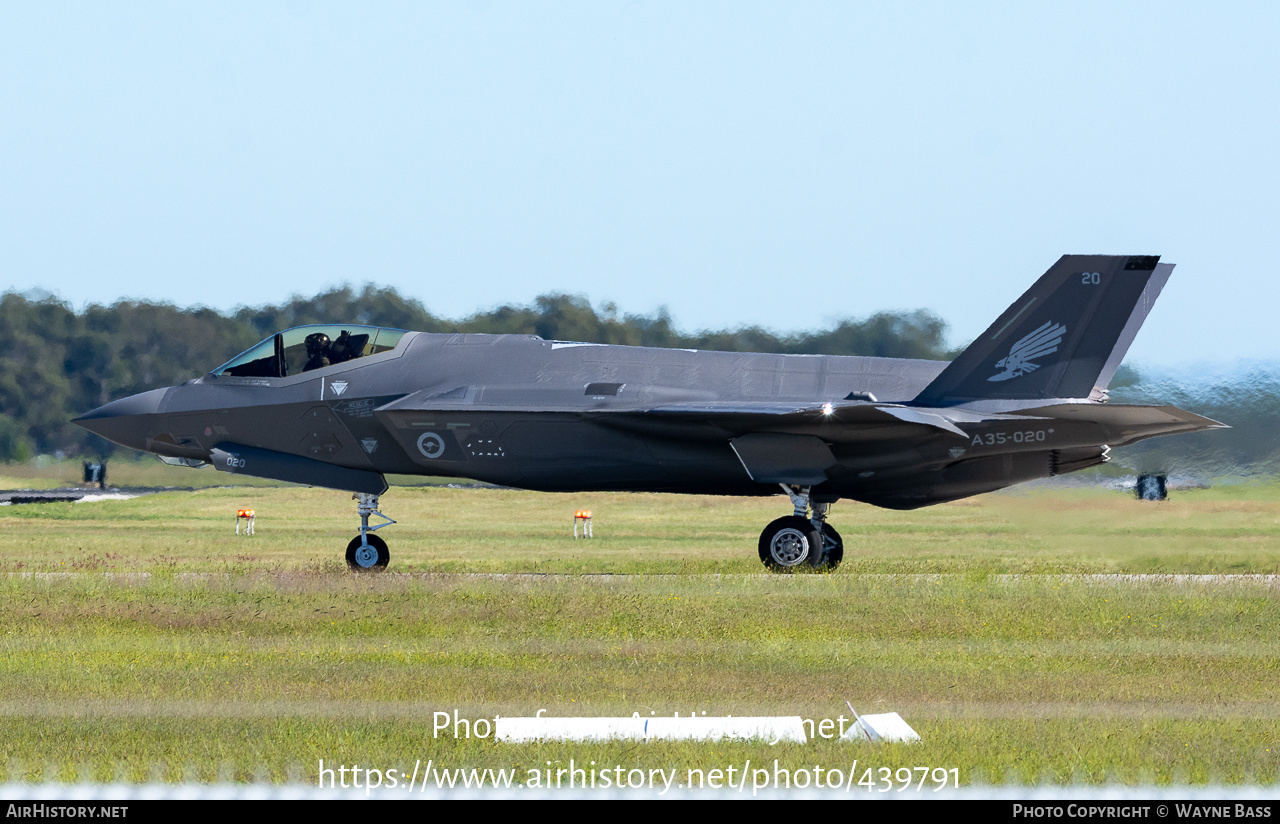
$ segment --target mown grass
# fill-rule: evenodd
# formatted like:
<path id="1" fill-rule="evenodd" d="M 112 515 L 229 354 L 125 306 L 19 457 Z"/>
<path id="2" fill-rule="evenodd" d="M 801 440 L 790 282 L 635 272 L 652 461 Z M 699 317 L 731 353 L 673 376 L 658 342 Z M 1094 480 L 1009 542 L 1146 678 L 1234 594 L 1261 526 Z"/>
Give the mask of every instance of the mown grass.
<path id="1" fill-rule="evenodd" d="M 403 522 L 386 530 L 397 574 L 351 575 L 336 560 L 356 520 L 347 496 L 316 489 L 214 489 L 112 502 L 19 506 L 2 509 L 0 607 L 0 780 L 315 780 L 318 762 L 411 770 L 417 759 L 451 767 L 540 768 L 548 761 L 681 770 L 779 762 L 782 768 L 946 767 L 962 781 L 1273 783 L 1280 779 L 1280 599 L 1267 579 L 1092 578 L 1079 573 L 1277 572 L 1280 503 L 1270 488 L 1176 493 L 1167 504 L 1142 504 L 1117 493 L 1070 490 L 992 496 L 905 514 L 840 504 L 834 518 L 846 538 L 846 565 L 834 575 L 762 576 L 753 545 L 760 526 L 786 509 L 783 499 L 726 499 L 646 495 L 543 495 L 502 490 L 396 489 L 384 498 L 385 509 Z M 806 745 L 654 743 L 512 745 L 432 734 L 433 712 L 458 710 L 461 716 L 659 714 L 847 716 L 846 698 L 861 712 L 898 711 L 923 735 L 922 744 L 881 746 L 818 739 Z M 571 513 L 581 506 L 595 510 L 597 539 L 573 541 Z M 259 535 L 234 536 L 234 510 L 256 507 Z M 456 572 L 570 573 L 477 578 Z"/>
<path id="2" fill-rule="evenodd" d="M 1121 493 L 1089 490 L 1047 490 L 995 495 L 908 512 L 893 512 L 844 501 L 836 506 L 831 520 L 846 540 L 844 574 L 857 573 L 1280 572 L 1280 500 L 1269 486 L 1238 488 L 1233 498 L 1216 489 L 1179 492 L 1165 503 L 1141 502 Z M 755 547 L 762 526 L 791 510 L 785 498 L 728 498 L 619 493 L 539 494 L 512 490 L 398 486 L 382 498 L 383 511 L 400 522 L 380 532 L 390 545 L 395 571 L 738 574 L 762 572 Z M 249 571 L 260 569 L 313 569 L 338 564 L 359 523 L 350 494 L 318 489 L 236 487 L 167 492 L 126 501 L 32 504 L 0 508 L 0 571 L 115 570 Z M 573 512 L 584 508 L 593 510 L 595 539 L 573 541 Z M 235 536 L 235 512 L 243 506 L 257 510 L 257 535 L 249 539 Z"/>

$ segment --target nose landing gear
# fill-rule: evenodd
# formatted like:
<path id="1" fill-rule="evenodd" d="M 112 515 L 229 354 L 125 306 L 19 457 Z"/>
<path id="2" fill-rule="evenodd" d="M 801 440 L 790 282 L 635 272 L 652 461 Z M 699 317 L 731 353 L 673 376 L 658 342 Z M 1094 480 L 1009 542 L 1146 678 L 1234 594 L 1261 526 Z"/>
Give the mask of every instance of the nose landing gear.
<path id="1" fill-rule="evenodd" d="M 349 567 L 354 571 L 382 571 L 388 565 L 390 557 L 386 542 L 372 533 L 378 529 L 396 523 L 378 510 L 379 495 L 367 493 L 355 493 L 352 498 L 357 501 L 357 511 L 361 518 L 360 533 L 347 545 L 346 558 Z M 370 514 L 382 518 L 384 522 L 371 527 L 369 523 Z"/>
<path id="2" fill-rule="evenodd" d="M 781 484 L 793 503 L 794 515 L 777 519 L 764 528 L 759 541 L 759 557 L 767 568 L 775 572 L 790 572 L 807 565 L 816 570 L 835 570 L 843 559 L 843 545 L 839 533 L 826 522 L 831 502 L 811 502 L 810 487 L 798 487 Z"/>

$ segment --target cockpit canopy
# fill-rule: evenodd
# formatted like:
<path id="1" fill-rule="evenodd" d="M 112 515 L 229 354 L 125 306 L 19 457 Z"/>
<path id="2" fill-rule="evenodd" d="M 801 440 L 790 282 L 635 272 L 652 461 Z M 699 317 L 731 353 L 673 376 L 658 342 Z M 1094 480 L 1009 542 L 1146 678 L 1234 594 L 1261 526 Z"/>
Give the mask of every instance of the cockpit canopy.
<path id="1" fill-rule="evenodd" d="M 405 330 L 353 325 L 306 325 L 289 329 L 263 341 L 213 371 L 215 375 L 247 377 L 287 377 L 391 350 L 405 334 Z"/>

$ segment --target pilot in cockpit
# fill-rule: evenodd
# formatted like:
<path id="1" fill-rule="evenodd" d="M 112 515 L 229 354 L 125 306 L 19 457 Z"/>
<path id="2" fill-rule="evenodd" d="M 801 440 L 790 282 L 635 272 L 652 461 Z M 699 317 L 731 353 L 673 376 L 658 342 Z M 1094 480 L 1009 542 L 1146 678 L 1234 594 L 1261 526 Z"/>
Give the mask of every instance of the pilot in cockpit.
<path id="1" fill-rule="evenodd" d="M 307 336 L 304 342 L 308 359 L 303 369 L 304 372 L 328 366 L 331 364 L 330 351 L 330 338 L 321 331 Z"/>

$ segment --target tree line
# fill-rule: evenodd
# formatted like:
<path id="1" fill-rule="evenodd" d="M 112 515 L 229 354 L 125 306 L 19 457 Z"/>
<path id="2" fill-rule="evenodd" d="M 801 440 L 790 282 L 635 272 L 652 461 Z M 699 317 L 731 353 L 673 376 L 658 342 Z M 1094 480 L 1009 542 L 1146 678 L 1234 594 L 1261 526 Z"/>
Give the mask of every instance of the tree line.
<path id="1" fill-rule="evenodd" d="M 531 305 L 506 305 L 459 320 L 436 317 L 421 303 L 390 288 L 367 285 L 361 289 L 337 288 L 309 297 L 296 296 L 277 306 L 241 307 L 227 314 L 206 308 L 180 308 L 170 304 L 130 301 L 90 305 L 78 312 L 56 297 L 8 292 L 0 298 L 0 461 L 22 461 L 38 453 L 104 458 L 117 447 L 69 422 L 73 417 L 115 399 L 198 377 L 280 330 L 304 324 L 360 324 L 422 331 L 536 334 L 550 340 L 740 351 L 944 359 L 952 355 L 945 346 L 946 323 L 929 311 L 881 312 L 864 319 L 843 320 L 830 329 L 783 335 L 757 327 L 687 333 L 676 329 L 665 308 L 651 315 L 621 314 L 613 303 L 594 308 L 585 297 L 565 294 L 542 295 Z"/>

